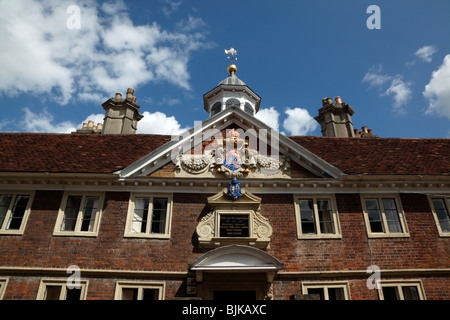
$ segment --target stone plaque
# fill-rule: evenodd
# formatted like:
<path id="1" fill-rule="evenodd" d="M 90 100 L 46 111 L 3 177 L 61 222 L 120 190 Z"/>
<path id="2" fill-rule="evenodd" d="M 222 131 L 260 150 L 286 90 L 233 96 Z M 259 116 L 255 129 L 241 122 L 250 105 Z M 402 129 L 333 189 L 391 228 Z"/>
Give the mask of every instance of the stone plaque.
<path id="1" fill-rule="evenodd" d="M 220 216 L 220 237 L 249 237 L 249 215 L 240 215 L 224 214 Z"/>

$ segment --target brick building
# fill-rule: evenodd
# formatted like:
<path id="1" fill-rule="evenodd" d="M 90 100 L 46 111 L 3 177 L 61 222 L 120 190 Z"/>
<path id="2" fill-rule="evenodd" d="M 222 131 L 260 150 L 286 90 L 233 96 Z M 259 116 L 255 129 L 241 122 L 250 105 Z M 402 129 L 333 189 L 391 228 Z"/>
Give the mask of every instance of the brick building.
<path id="1" fill-rule="evenodd" d="M 236 76 L 236 66 L 230 65 L 228 77 L 204 96 L 204 106 L 210 118 L 176 138 L 160 135 L 134 134 L 141 116 L 132 88 L 124 98 L 119 94 L 104 103 L 105 119 L 102 125 L 87 124 L 72 134 L 0 133 L 0 299 L 167 299 L 227 299 L 230 295 L 241 299 L 276 300 L 316 298 L 327 299 L 450 299 L 450 139 L 406 139 L 380 138 L 364 128 L 361 133 L 353 128 L 351 116 L 355 111 L 340 99 L 324 99 L 316 119 L 321 125 L 323 137 L 281 135 L 256 118 L 261 98 Z"/>

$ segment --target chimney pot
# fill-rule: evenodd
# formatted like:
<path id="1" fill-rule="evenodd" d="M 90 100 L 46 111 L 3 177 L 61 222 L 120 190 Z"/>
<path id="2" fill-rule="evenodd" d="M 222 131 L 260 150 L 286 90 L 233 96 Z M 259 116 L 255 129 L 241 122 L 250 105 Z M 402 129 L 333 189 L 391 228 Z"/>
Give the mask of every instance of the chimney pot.
<path id="1" fill-rule="evenodd" d="M 88 124 L 87 123 L 83 123 L 82 126 L 82 128 L 87 128 Z"/>
<path id="2" fill-rule="evenodd" d="M 370 133 L 373 133 L 373 130 L 372 129 L 368 129 L 369 134 Z"/>
<path id="3" fill-rule="evenodd" d="M 332 104 L 332 98 L 328 97 L 327 99 L 327 103 L 330 104 Z"/>
<path id="4" fill-rule="evenodd" d="M 134 89 L 132 88 L 128 88 L 127 91 L 127 99 L 131 99 L 132 98 L 134 93 Z"/>
<path id="5" fill-rule="evenodd" d="M 121 99 L 122 95 L 121 93 L 116 93 L 115 95 L 115 99 Z"/>
<path id="6" fill-rule="evenodd" d="M 363 126 L 362 129 L 363 133 L 368 133 L 367 126 Z"/>
<path id="7" fill-rule="evenodd" d="M 335 97 L 335 101 L 337 104 L 341 104 L 342 102 L 341 98 L 342 97 L 339 96 Z"/>
<path id="8" fill-rule="evenodd" d="M 360 134 L 358 129 L 355 128 L 354 131 L 355 136 L 356 136 Z"/>
<path id="9" fill-rule="evenodd" d="M 97 125 L 97 129 L 100 130 L 102 130 L 103 124 L 102 123 L 98 123 Z"/>
<path id="10" fill-rule="evenodd" d="M 94 126 L 94 122 L 91 120 L 89 120 L 88 123 L 88 127 L 91 128 Z"/>
<path id="11" fill-rule="evenodd" d="M 323 98 L 322 101 L 323 106 L 326 106 L 328 103 L 327 98 Z"/>

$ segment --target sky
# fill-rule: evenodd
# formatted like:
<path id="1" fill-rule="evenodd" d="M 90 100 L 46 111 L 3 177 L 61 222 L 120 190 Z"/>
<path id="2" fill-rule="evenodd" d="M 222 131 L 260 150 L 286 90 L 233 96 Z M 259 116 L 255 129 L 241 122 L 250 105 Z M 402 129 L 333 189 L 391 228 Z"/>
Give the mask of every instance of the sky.
<path id="1" fill-rule="evenodd" d="M 230 63 L 224 51 L 233 47 L 237 52 L 237 76 L 262 98 L 257 118 L 286 135 L 321 135 L 320 127 L 315 120 L 323 98 L 339 96 L 356 111 L 352 117 L 354 128 L 368 127 L 380 137 L 423 138 L 450 138 L 450 0 L 318 0 L 314 1 L 272 0 L 219 1 L 201 0 L 100 1 L 52 0 L 0 0 L 0 132 L 29 132 L 70 133 L 81 127 L 84 121 L 103 122 L 104 112 L 101 104 L 118 92 L 125 96 L 128 88 L 134 88 L 143 118 L 138 124 L 138 133 L 177 134 L 210 117 L 203 108 L 203 95 L 228 76 L 227 68 Z"/>

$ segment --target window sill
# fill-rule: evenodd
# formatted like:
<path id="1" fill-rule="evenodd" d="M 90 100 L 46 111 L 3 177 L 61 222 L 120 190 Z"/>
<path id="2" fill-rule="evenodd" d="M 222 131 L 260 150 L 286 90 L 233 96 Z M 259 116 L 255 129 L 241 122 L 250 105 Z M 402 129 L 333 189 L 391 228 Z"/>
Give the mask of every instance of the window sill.
<path id="1" fill-rule="evenodd" d="M 124 233 L 124 238 L 137 238 L 146 239 L 165 240 L 170 240 L 170 234 L 149 234 L 131 233 L 126 233 L 125 235 Z"/>
<path id="2" fill-rule="evenodd" d="M 380 233 L 378 234 L 374 233 L 370 233 L 372 234 L 368 234 L 368 238 L 409 238 L 411 234 L 407 233 Z"/>
<path id="3" fill-rule="evenodd" d="M 62 236 L 71 237 L 69 236 L 76 237 L 96 237 L 98 236 L 98 232 L 66 232 L 58 231 L 53 233 L 53 236 Z"/>
<path id="4" fill-rule="evenodd" d="M 297 235 L 297 239 L 300 240 L 308 240 L 308 239 L 312 240 L 331 239 L 342 239 L 342 234 L 321 234 L 317 235 L 317 234 L 306 235 L 300 234 L 302 235 Z"/>

